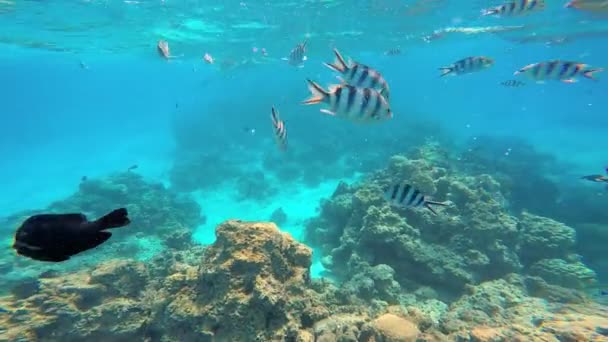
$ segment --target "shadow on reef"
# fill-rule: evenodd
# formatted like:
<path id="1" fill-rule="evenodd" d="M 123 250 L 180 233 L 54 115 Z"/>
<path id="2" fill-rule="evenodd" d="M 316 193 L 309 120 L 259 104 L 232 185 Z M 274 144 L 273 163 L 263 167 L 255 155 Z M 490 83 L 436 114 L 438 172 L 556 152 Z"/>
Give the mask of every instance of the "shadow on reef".
<path id="1" fill-rule="evenodd" d="M 431 144 L 412 152 L 409 156 L 397 155 L 392 157 L 387 168 L 374 173 L 359 185 L 351 186 L 341 182 L 331 199 L 322 203 L 320 216 L 308 222 L 306 232 L 307 240 L 323 252 L 323 265 L 339 278 L 345 288 L 354 296 L 371 300 L 383 300 L 390 304 L 411 302 L 414 297 L 440 299 L 447 302 L 459 297 L 470 287 L 485 281 L 503 278 L 512 273 L 522 274 L 533 293 L 543 296 L 549 293 L 572 294 L 570 300 L 578 300 L 576 291 L 566 289 L 582 289 L 596 280 L 595 272 L 582 263 L 575 251 L 575 230 L 560 222 L 525 211 L 516 214 L 508 211 L 510 199 L 508 187 L 500 183 L 491 175 L 481 173 L 473 175 L 449 166 L 450 161 L 439 147 Z M 389 185 L 406 179 L 426 194 L 432 194 L 435 200 L 448 200 L 453 204 L 434 216 L 427 210 L 408 210 L 391 208 L 383 198 L 383 189 Z"/>
<path id="2" fill-rule="evenodd" d="M 512 274 L 498 280 L 468 287 L 467 292 L 449 307 L 439 301 L 421 301 L 399 306 L 388 306 L 380 300 L 372 301 L 372 305 L 325 281 L 310 279 L 311 249 L 282 232 L 272 223 L 246 222 L 231 219 L 216 228 L 217 241 L 209 247 L 184 245 L 181 250 L 169 249 L 146 263 L 123 259 L 108 260 L 87 270 L 64 275 L 50 274 L 33 284 L 23 283 L 27 291 L 16 292 L 0 298 L 0 341 L 140 341 L 157 342 L 180 341 L 230 341 L 323 342 L 346 341 L 360 342 L 473 341 L 601 341 L 600 332 L 608 330 L 605 308 L 590 304 L 549 306 L 543 301 L 526 295 L 527 278 Z"/>
<path id="3" fill-rule="evenodd" d="M 45 210 L 19 213 L 6 218 L 1 226 L 17 228 L 28 217 L 41 212 L 48 213 L 84 213 L 90 219 L 95 219 L 118 207 L 127 207 L 132 221 L 128 227 L 111 231 L 113 235 L 110 242 L 64 263 L 58 264 L 41 263 L 22 257 L 17 257 L 12 249 L 8 248 L 0 250 L 0 269 L 4 275 L 0 280 L 0 290 L 9 289 L 23 277 L 36 278 L 39 273 L 52 267 L 58 270 L 77 269 L 87 265 L 95 264 L 107 258 L 122 257 L 147 257 L 167 247 L 177 248 L 190 241 L 193 230 L 197 225 L 204 223 L 205 218 L 201 214 L 201 208 L 191 197 L 166 189 L 162 184 L 147 182 L 141 175 L 131 172 L 122 172 L 99 179 L 89 179 L 81 182 L 78 191 L 66 199 L 54 202 Z M 14 234 L 14 229 L 10 234 Z"/>

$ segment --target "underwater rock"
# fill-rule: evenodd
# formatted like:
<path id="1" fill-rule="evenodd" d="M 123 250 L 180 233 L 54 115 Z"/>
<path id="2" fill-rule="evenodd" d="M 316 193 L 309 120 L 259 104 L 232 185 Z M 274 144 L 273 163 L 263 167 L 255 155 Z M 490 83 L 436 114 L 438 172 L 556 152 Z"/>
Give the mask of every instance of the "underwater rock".
<path id="1" fill-rule="evenodd" d="M 596 281 L 597 276 L 595 272 L 587 267 L 582 263 L 578 261 L 573 262 L 569 262 L 562 259 L 544 259 L 537 262 L 531 266 L 529 273 L 540 277 L 547 281 L 549 283 L 569 288 L 582 289 L 586 286 Z"/>
<path id="2" fill-rule="evenodd" d="M 104 340 L 121 341 L 136 340 L 141 334 L 140 329 L 148 317 L 144 307 L 143 309 L 133 295 L 136 291 L 132 289 L 146 286 L 147 278 L 131 283 L 132 280 L 137 279 L 139 273 L 132 271 L 145 269 L 142 264 L 125 261 L 111 261 L 101 264 L 92 271 L 63 275 L 59 277 L 40 279 L 40 288 L 36 293 L 24 298 L 12 296 L 0 298 L 0 307 L 6 308 L 12 313 L 7 317 L 0 315 L 0 326 L 6 327 L 6 331 L 0 331 L 0 340 L 13 341 L 24 340 L 28 341 L 43 340 L 51 336 L 53 341 L 65 341 Z"/>
<path id="3" fill-rule="evenodd" d="M 275 209 L 271 215 L 270 220 L 272 222 L 273 222 L 279 226 L 283 225 L 287 220 L 287 215 L 284 210 L 280 207 L 276 209 Z"/>
<path id="4" fill-rule="evenodd" d="M 251 200 L 263 202 L 268 200 L 278 193 L 278 188 L 275 187 L 273 182 L 267 178 L 265 174 L 261 171 L 255 171 L 252 173 L 243 175 L 236 180 L 237 194 L 237 200 Z"/>
<path id="5" fill-rule="evenodd" d="M 575 230 L 561 223 L 551 219 L 534 215 L 524 212 L 522 214 L 518 224 L 521 235 L 520 255 L 523 262 L 527 265 L 529 265 L 539 260 L 563 257 L 572 251 L 575 244 L 576 235 Z"/>
<path id="6" fill-rule="evenodd" d="M 392 342 L 416 342 L 420 332 L 416 325 L 406 319 L 393 314 L 388 313 L 381 316 L 376 319 L 369 325 L 364 333 L 364 337 L 361 341 Z"/>
<path id="7" fill-rule="evenodd" d="M 182 289 L 167 307 L 169 329 L 178 328 L 185 321 L 193 322 L 200 330 L 184 337 L 197 340 L 208 336 L 218 340 L 227 340 L 242 341 L 250 339 L 254 336 L 265 341 L 285 334 L 289 325 L 299 328 L 310 328 L 314 322 L 330 314 L 318 296 L 311 288 L 310 269 L 312 254 L 311 249 L 297 242 L 288 234 L 280 232 L 274 224 L 247 222 L 232 220 L 222 224 L 216 229 L 217 241 L 206 250 L 198 279 L 194 284 Z"/>

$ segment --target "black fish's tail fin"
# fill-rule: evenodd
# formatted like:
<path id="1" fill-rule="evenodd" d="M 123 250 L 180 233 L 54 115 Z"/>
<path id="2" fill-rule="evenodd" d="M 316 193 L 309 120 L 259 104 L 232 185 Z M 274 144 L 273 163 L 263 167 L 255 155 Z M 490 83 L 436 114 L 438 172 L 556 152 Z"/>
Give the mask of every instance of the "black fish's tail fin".
<path id="1" fill-rule="evenodd" d="M 426 200 L 424 206 L 428 209 L 435 215 L 438 215 L 434 208 L 432 207 L 433 205 L 444 206 L 448 206 L 449 204 L 449 202 L 444 202 L 430 201 Z"/>
<path id="2" fill-rule="evenodd" d="M 128 225 L 130 222 L 126 208 L 121 208 L 115 210 L 104 216 L 100 218 L 95 222 L 99 224 L 101 229 L 104 229 L 122 227 Z"/>

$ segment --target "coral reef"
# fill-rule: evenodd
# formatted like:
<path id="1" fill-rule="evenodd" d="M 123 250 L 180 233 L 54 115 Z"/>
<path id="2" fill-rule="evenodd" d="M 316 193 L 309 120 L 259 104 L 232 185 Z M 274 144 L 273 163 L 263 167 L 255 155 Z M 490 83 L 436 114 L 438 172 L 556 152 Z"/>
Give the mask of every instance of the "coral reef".
<path id="1" fill-rule="evenodd" d="M 108 256 L 117 257 L 145 259 L 161 251 L 163 247 L 176 248 L 184 248 L 190 245 L 192 232 L 197 225 L 204 223 L 205 218 L 201 214 L 201 208 L 193 199 L 167 189 L 162 184 L 147 182 L 142 176 L 132 172 L 123 172 L 99 179 L 87 179 L 80 184 L 78 192 L 63 200 L 52 203 L 47 209 L 38 211 L 29 211 L 15 214 L 5 220 L 2 226 L 17 227 L 29 216 L 43 212 L 81 212 L 87 215 L 89 219 L 95 219 L 118 207 L 127 207 L 132 222 L 129 226 L 111 231 L 113 235 L 110 242 L 54 267 L 58 271 L 76 270 L 106 260 Z M 0 249 L 0 269 L 4 269 L 3 276 L 0 280 L 0 292 L 13 288 L 23 278 L 36 278 L 40 272 L 48 270 L 47 264 L 41 264 L 22 257 L 17 257 L 10 248 Z M 15 232 L 11 230 L 10 237 Z"/>
<path id="2" fill-rule="evenodd" d="M 38 278 L 22 282 L 20 290 L 0 298 L 0 340 L 5 341 L 191 341 L 263 341 L 324 342 L 345 341 L 359 342 L 400 341 L 526 341 L 531 340 L 554 341 L 601 341 L 608 326 L 605 307 L 571 304 L 549 308 L 543 300 L 527 297 L 526 292 L 531 285 L 540 288 L 539 283 L 514 274 L 508 275 L 501 279 L 467 287 L 466 293 L 448 307 L 433 299 L 396 306 L 369 306 L 354 297 L 349 301 L 343 291 L 326 282 L 309 279 L 312 250 L 282 232 L 272 223 L 246 222 L 231 220 L 217 226 L 217 241 L 207 248 L 189 245 L 185 250 L 166 250 L 145 263 L 122 259 L 109 260 L 82 271 L 68 274 L 49 272 Z M 378 265 L 367 270 L 369 278 L 390 288 L 394 275 L 390 266 Z M 434 297 L 433 291 L 427 288 L 417 291 L 424 297 Z"/>
<path id="3" fill-rule="evenodd" d="M 460 296 L 467 286 L 478 284 L 487 280 L 498 279 L 514 272 L 522 272 L 541 277 L 548 283 L 565 287 L 581 287 L 595 278 L 594 272 L 581 263 L 574 252 L 575 231 L 562 223 L 527 212 L 513 214 L 508 210 L 511 200 L 506 187 L 488 174 L 470 175 L 447 165 L 446 157 L 433 158 L 429 155 L 445 155 L 437 145 L 427 145 L 409 156 L 397 155 L 392 157 L 387 168 L 371 175 L 367 180 L 356 186 L 340 184 L 330 200 L 322 202 L 320 215 L 309 222 L 307 228 L 307 241 L 322 250 L 324 265 L 339 277 L 347 291 L 368 299 L 378 298 L 391 304 L 404 303 L 403 293 L 415 291 L 422 286 L 432 287 L 445 301 Z M 407 179 L 425 194 L 430 194 L 438 200 L 448 200 L 452 204 L 435 217 L 428 210 L 409 210 L 390 207 L 382 197 L 383 190 L 387 185 Z M 370 276 L 376 266 L 386 270 L 383 276 Z"/>

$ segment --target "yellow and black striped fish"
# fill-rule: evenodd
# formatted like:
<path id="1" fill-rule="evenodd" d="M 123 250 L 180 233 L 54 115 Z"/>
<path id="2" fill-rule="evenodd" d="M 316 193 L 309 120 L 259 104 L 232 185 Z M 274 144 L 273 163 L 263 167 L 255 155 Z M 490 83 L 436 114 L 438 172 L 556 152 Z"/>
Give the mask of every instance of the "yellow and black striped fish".
<path id="1" fill-rule="evenodd" d="M 370 88 L 378 90 L 383 95 L 386 100 L 389 100 L 389 87 L 387 82 L 379 72 L 368 66 L 352 61 L 351 61 L 349 66 L 336 48 L 334 51 L 336 59 L 333 63 L 323 63 L 327 67 L 342 74 L 342 81 L 349 85 L 361 88 Z"/>
<path id="2" fill-rule="evenodd" d="M 493 60 L 484 56 L 476 56 L 474 57 L 467 57 L 456 62 L 449 66 L 439 68 L 442 72 L 441 77 L 448 75 L 460 75 L 474 72 L 482 70 L 490 67 L 494 64 Z"/>
<path id="3" fill-rule="evenodd" d="M 328 105 L 330 109 L 321 109 L 320 111 L 327 114 L 347 119 L 356 122 L 371 122 L 391 119 L 393 115 L 388 102 L 378 91 L 370 88 L 360 88 L 345 84 L 332 86 L 329 90 L 325 90 L 319 85 L 311 80 L 307 80 L 309 89 L 311 93 L 311 97 L 301 103 L 308 105 L 322 103 Z"/>
<path id="4" fill-rule="evenodd" d="M 499 6 L 482 10 L 482 16 L 495 15 L 508 16 L 512 16 L 523 15 L 528 14 L 534 11 L 540 11 L 545 9 L 545 0 L 515 0 L 510 2 L 505 3 Z"/>
<path id="5" fill-rule="evenodd" d="M 287 148 L 287 133 L 286 128 L 284 122 L 280 119 L 279 112 L 273 106 L 271 110 L 271 117 L 273 128 L 274 133 L 275 141 L 278 147 L 281 151 L 285 151 Z"/>
<path id="6" fill-rule="evenodd" d="M 523 74 L 537 81 L 541 82 L 545 80 L 558 80 L 567 83 L 571 83 L 576 82 L 575 77 L 582 76 L 589 79 L 595 80 L 594 73 L 603 71 L 603 68 L 591 68 L 586 64 L 571 61 L 551 60 L 552 61 L 541 62 L 527 65 L 514 73 L 514 75 Z"/>

